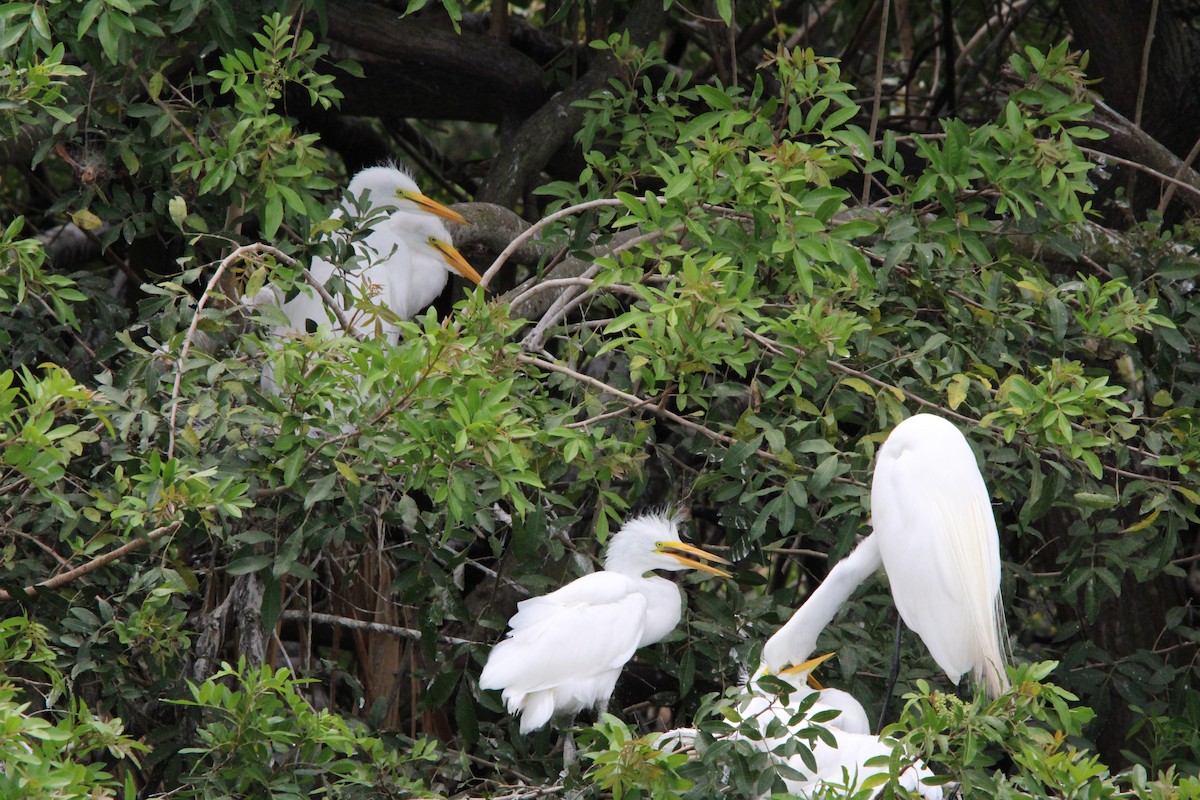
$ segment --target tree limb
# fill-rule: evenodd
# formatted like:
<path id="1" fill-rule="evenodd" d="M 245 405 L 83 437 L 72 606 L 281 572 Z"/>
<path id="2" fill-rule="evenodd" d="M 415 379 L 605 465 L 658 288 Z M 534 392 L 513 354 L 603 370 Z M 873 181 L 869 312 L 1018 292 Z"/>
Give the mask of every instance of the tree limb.
<path id="1" fill-rule="evenodd" d="M 543 71 L 535 61 L 496 39 L 467 32 L 458 33 L 427 18 L 401 17 L 397 11 L 362 0 L 332 0 L 327 4 L 328 42 L 332 59 L 352 59 L 362 66 L 363 80 L 341 75 L 337 85 L 345 95 L 338 113 L 380 117 L 382 108 L 391 116 L 494 122 L 514 126 L 542 105 L 550 94 L 543 84 Z"/>
<path id="2" fill-rule="evenodd" d="M 495 159 L 480 189 L 478 200 L 514 208 L 523 196 L 527 186 L 546 166 L 557 151 L 567 144 L 582 124 L 585 111 L 573 104 L 603 87 L 609 79 L 620 74 L 620 65 L 611 53 L 605 51 L 576 83 L 555 95 L 532 115 L 522 123 L 513 140 Z M 637 47 L 645 47 L 657 36 L 666 18 L 661 0 L 636 0 L 624 23 L 631 42 Z"/>
<path id="3" fill-rule="evenodd" d="M 71 582 L 108 564 L 141 547 L 177 530 L 183 522 L 178 520 L 165 526 L 160 527 L 82 565 L 65 573 L 60 574 L 34 585 L 24 587 L 16 592 L 32 598 L 40 591 L 54 589 Z M 0 590 L 0 601 L 13 600 L 13 594 L 5 590 Z"/>

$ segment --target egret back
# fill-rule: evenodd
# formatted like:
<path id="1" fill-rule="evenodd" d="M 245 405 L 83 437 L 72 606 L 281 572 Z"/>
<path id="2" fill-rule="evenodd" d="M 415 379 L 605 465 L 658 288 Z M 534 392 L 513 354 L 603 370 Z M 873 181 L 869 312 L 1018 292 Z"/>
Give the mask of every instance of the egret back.
<path id="1" fill-rule="evenodd" d="M 988 492 L 969 445 L 954 425 L 934 415 L 918 414 L 897 425 L 878 454 L 871 490 L 872 521 L 896 606 L 907 625 L 919 634 L 937 663 L 955 683 L 968 671 L 993 696 L 1007 688 L 1004 619 L 999 597 L 1000 567 L 998 535 Z"/>
<path id="2" fill-rule="evenodd" d="M 555 715 L 569 715 L 608 699 L 624 664 L 630 659 L 642 640 L 647 600 L 638 590 L 637 581 L 626 576 L 604 571 L 584 576 L 549 594 L 523 601 L 511 621 L 509 635 L 492 649 L 479 680 L 481 689 L 500 689 L 510 713 L 521 714 L 521 732 L 527 732 L 545 725 Z"/>

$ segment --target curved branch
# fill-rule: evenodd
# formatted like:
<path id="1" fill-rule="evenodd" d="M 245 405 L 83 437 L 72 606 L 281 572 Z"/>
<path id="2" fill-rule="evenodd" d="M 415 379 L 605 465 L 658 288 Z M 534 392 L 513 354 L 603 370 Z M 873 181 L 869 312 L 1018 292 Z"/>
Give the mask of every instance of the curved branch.
<path id="1" fill-rule="evenodd" d="M 201 313 L 208 299 L 228 268 L 247 255 L 264 253 L 269 254 L 292 266 L 296 264 L 295 260 L 276 248 L 260 243 L 255 243 L 239 247 L 223 260 L 211 278 L 197 304 L 196 309 L 184 339 L 180 354 L 175 363 L 175 375 L 169 402 L 171 409 L 169 417 L 168 435 L 169 439 L 167 458 L 173 457 L 176 435 L 176 426 L 179 403 L 179 393 L 186 360 L 196 335 Z M 337 312 L 337 306 L 309 272 L 305 270 L 305 278 L 315 286 L 325 302 Z M 338 317 L 341 324 L 346 325 L 345 319 L 339 312 Z"/>

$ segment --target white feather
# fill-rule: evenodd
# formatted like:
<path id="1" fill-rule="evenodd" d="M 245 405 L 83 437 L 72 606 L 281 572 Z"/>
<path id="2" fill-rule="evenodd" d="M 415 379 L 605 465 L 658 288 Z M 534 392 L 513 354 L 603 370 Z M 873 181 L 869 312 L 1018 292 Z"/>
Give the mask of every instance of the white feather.
<path id="1" fill-rule="evenodd" d="M 583 576 L 552 593 L 520 602 L 506 638 L 493 648 L 480 677 L 480 688 L 499 689 L 510 713 L 520 714 L 522 734 L 545 725 L 553 717 L 564 717 L 607 701 L 622 669 L 638 648 L 661 640 L 677 626 L 681 616 L 681 593 L 675 584 L 663 578 L 644 574 L 653 570 L 679 570 L 691 568 L 670 554 L 656 552 L 661 542 L 680 542 L 675 517 L 648 515 L 629 520 L 610 542 L 603 571 Z"/>
<path id="2" fill-rule="evenodd" d="M 871 735 L 865 711 L 857 700 L 847 692 L 835 689 L 814 690 L 808 686 L 808 673 L 784 673 L 778 676 L 794 685 L 786 703 L 778 696 L 750 688 L 738 709 L 743 720 L 753 720 L 762 737 L 754 744 L 769 754 L 809 727 L 824 728 L 832 735 L 836 746 L 829 745 L 821 737 L 804 740 L 815 760 L 815 769 L 810 769 L 799 754 L 784 758 L 772 755 L 801 775 L 800 779 L 784 777 L 787 793 L 808 799 L 833 787 L 852 795 L 870 777 L 889 773 L 888 763 L 867 765 L 869 760 L 882 756 L 890 759 L 898 742 Z M 942 800 L 942 789 L 925 783 L 934 776 L 919 759 L 913 759 L 899 776 L 899 785 L 930 800 Z M 804 720 L 792 724 L 800 706 L 816 690 L 818 698 L 807 712 Z M 835 709 L 842 713 L 824 724 L 807 721 L 818 713 Z M 768 734 L 774 720 L 787 732 L 781 736 Z"/>
<path id="3" fill-rule="evenodd" d="M 920 413 L 898 424 L 881 448 L 876 461 L 871 492 L 873 533 L 832 569 L 820 586 L 764 646 L 762 668 L 777 674 L 786 666 L 806 661 L 815 648 L 817 637 L 861 582 L 882 565 L 889 578 L 893 599 L 905 623 L 919 634 L 937 663 L 956 685 L 967 671 L 993 697 L 1008 688 L 1006 635 L 1001 599 L 999 541 L 987 489 L 966 439 L 950 421 Z"/>
<path id="4" fill-rule="evenodd" d="M 956 683 L 968 671 L 993 696 L 1007 688 L 1005 629 L 1000 597 L 1000 565 L 998 534 L 987 489 L 966 439 L 952 423 L 934 415 L 918 414 L 898 424 L 879 451 L 872 484 L 872 517 L 881 556 L 898 610 L 907 625 L 919 634 L 940 667 Z"/>

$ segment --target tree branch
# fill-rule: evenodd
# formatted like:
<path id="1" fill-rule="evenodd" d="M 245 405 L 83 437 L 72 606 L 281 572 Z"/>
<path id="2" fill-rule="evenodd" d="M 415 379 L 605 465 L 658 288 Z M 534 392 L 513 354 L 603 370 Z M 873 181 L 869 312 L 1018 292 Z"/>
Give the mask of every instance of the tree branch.
<path id="1" fill-rule="evenodd" d="M 17 593 L 32 597 L 42 590 L 51 590 L 71 582 L 104 566 L 143 546 L 177 530 L 183 522 L 177 520 L 165 526 L 158 528 L 80 566 L 65 573 L 59 574 L 40 583 L 22 588 Z M 13 594 L 5 590 L 0 590 L 0 601 L 13 600 Z"/>
<path id="2" fill-rule="evenodd" d="M 521 125 L 512 142 L 496 157 L 480 189 L 478 200 L 514 208 L 523 196 L 527 186 L 546 166 L 557 151 L 567 144 L 582 124 L 585 111 L 573 105 L 606 85 L 607 81 L 620 73 L 620 65 L 611 53 L 606 52 L 594 61 L 586 73 L 574 84 L 555 95 Z M 657 36 L 666 18 L 661 0 L 636 0 L 624 23 L 631 42 L 637 47 L 645 47 Z"/>

